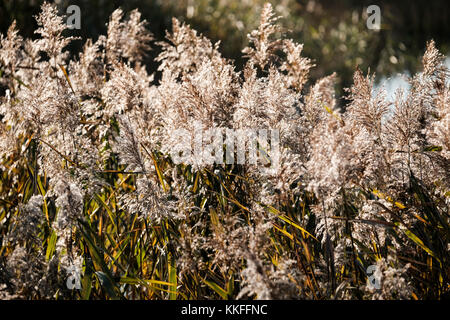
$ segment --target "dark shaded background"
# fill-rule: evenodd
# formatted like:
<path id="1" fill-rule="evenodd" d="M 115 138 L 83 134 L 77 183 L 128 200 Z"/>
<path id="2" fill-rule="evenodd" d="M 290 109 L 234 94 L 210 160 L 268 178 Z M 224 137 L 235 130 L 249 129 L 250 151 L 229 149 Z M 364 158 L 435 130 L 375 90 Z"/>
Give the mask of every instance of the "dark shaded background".
<path id="1" fill-rule="evenodd" d="M 390 75 L 399 71 L 416 72 L 427 41 L 433 38 L 442 52 L 448 54 L 450 43 L 450 1 L 446 0 L 419 1 L 401 0 L 396 1 L 378 0 L 342 0 L 338 1 L 324 0 L 281 0 L 271 2 L 279 15 L 283 16 L 282 24 L 292 31 L 289 36 L 305 44 L 303 54 L 314 59 L 316 66 L 311 75 L 313 80 L 337 71 L 339 78 L 338 90 L 342 92 L 342 88 L 350 86 L 354 68 L 358 65 L 366 72 L 368 68 L 380 75 Z M 70 32 L 79 36 L 96 39 L 98 35 L 106 33 L 106 25 L 109 16 L 115 8 L 122 7 L 126 12 L 138 8 L 150 23 L 149 27 L 158 41 L 164 38 L 165 30 L 171 28 L 171 17 L 176 16 L 215 41 L 221 40 L 222 51 L 227 58 L 234 59 L 237 69 L 241 68 L 244 62 L 241 57 L 241 49 L 247 44 L 246 33 L 258 26 L 259 14 L 264 1 L 260 0 L 235 1 L 205 0 L 129 0 L 125 1 L 113 0 L 59 0 L 55 1 L 63 14 L 68 5 L 75 4 L 80 6 L 82 14 L 82 29 Z M 15 18 L 24 37 L 35 37 L 34 32 L 37 26 L 33 17 L 38 13 L 41 0 L 0 0 L 0 32 L 4 34 Z M 366 29 L 365 7 L 372 4 L 380 5 L 382 13 L 382 30 L 378 32 Z M 148 58 L 147 65 L 150 72 L 156 71 L 156 66 L 153 61 L 153 57 L 158 54 L 158 48 L 154 45 L 154 49 Z M 69 49 L 74 53 L 82 47 L 82 40 Z"/>

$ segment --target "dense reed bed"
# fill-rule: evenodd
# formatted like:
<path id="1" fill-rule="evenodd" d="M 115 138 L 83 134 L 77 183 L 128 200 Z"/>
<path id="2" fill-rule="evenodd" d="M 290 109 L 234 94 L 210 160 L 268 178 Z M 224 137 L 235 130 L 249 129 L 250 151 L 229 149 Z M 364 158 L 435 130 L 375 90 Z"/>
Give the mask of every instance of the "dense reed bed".
<path id="1" fill-rule="evenodd" d="M 64 20 L 50 4 L 44 4 L 38 18 L 38 40 L 22 39 L 14 25 L 0 39 L 0 87 L 4 88 L 0 103 L 0 299 L 430 299 L 449 298 L 450 108 L 449 73 L 433 40 L 428 43 L 423 59 L 423 70 L 409 79 L 411 87 L 408 92 L 398 91 L 394 101 L 389 101 L 382 90 L 374 90 L 374 76 L 357 69 L 343 109 L 337 107 L 334 86 L 336 73 L 312 83 L 307 80 L 314 61 L 302 56 L 302 45 L 288 38 L 269 4 L 264 7 L 259 28 L 248 35 L 250 45 L 242 51 L 248 59 L 243 71 L 237 71 L 232 62 L 222 57 L 219 43 L 215 44 L 175 18 L 165 42 L 155 42 L 137 10 L 126 15 L 119 8 L 110 17 L 107 35 L 85 42 L 84 51 L 71 58 L 65 48 L 76 38 L 68 37 Z M 175 162 L 172 155 L 183 138 L 173 132 L 195 132 L 198 128 L 231 130 L 258 129 L 278 130 L 279 136 L 279 168 L 270 174 L 262 174 L 260 169 L 274 160 L 253 164 L 222 164 L 210 161 L 201 153 L 193 152 L 185 162 Z M 144 55 L 155 46 L 163 47 L 157 59 L 160 64 L 157 80 L 142 64 Z M 260 155 L 266 153 L 262 141 L 257 142 Z M 203 151 L 209 144 L 206 137 L 199 142 Z"/>

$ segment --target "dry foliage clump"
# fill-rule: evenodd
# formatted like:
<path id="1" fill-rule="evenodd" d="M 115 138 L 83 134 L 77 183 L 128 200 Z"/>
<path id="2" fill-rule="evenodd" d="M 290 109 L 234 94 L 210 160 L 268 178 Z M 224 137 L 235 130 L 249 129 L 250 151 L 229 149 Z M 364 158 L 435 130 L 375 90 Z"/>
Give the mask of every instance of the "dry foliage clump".
<path id="1" fill-rule="evenodd" d="M 250 46 L 242 51 L 249 59 L 242 73 L 235 70 L 233 62 L 221 57 L 220 47 L 176 19 L 166 41 L 154 44 L 162 47 L 159 82 L 141 64 L 153 40 L 137 10 L 126 17 L 119 8 L 110 17 L 107 34 L 96 41 L 87 40 L 83 51 L 71 61 L 66 46 L 77 39 L 65 36 L 66 26 L 51 4 L 44 4 L 37 19 L 39 40 L 21 39 L 13 22 L 7 34 L 0 37 L 0 84 L 6 91 L 0 98 L 0 298 L 166 299 L 243 298 L 274 299 L 421 299 L 449 297 L 450 115 L 449 73 L 433 41 L 429 42 L 423 60 L 423 71 L 410 79 L 411 91 L 398 93 L 393 103 L 387 100 L 383 91 L 374 91 L 374 77 L 357 70 L 347 96 L 349 103 L 343 112 L 337 111 L 334 91 L 335 73 L 307 87 L 312 62 L 301 55 L 303 46 L 286 38 L 269 3 L 263 9 L 260 27 L 248 35 Z M 169 154 L 183 142 L 190 143 L 190 138 L 173 135 L 181 129 L 193 133 L 200 129 L 277 129 L 280 137 L 280 166 L 274 175 L 263 175 L 256 165 L 215 164 L 194 151 L 185 163 L 175 163 Z M 75 269 L 82 285 L 81 290 L 69 290 L 65 282 Z M 367 271 L 373 264 L 379 288 L 369 283 Z M 194 142 L 206 148 L 206 139 Z"/>

